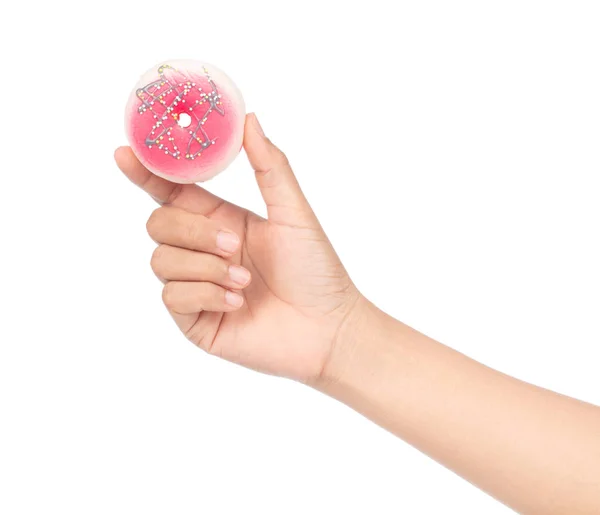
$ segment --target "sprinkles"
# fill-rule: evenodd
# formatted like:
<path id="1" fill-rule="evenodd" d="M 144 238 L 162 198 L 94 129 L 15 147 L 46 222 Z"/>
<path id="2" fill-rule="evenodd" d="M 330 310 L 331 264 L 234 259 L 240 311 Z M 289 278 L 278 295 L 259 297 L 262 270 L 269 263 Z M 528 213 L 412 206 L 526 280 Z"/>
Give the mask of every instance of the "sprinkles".
<path id="1" fill-rule="evenodd" d="M 203 127 L 213 113 L 225 116 L 220 94 L 205 65 L 203 69 L 211 90 L 206 92 L 194 82 L 190 80 L 175 81 L 172 76 L 184 77 L 185 75 L 166 63 L 158 68 L 159 78 L 136 90 L 136 95 L 142 103 L 138 108 L 138 113 L 142 116 L 150 112 L 155 120 L 150 132 L 145 139 L 145 145 L 151 150 L 155 144 L 158 151 L 177 159 L 181 159 L 182 155 L 185 159 L 193 160 L 198 157 L 211 146 L 216 144 L 216 139 L 211 139 Z M 182 118 L 191 119 L 195 126 L 190 130 L 185 153 L 181 152 L 176 145 L 173 130 L 179 127 L 185 127 L 180 123 Z M 188 96 L 197 98 L 186 105 L 186 100 Z M 170 77 L 165 74 L 171 70 Z M 179 116 L 185 112 L 185 117 Z"/>

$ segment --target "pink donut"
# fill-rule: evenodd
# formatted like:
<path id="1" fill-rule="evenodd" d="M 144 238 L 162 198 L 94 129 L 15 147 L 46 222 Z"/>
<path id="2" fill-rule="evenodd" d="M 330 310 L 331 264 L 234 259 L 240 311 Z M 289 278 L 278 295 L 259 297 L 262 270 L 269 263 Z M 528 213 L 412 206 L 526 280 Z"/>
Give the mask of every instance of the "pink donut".
<path id="1" fill-rule="evenodd" d="M 224 72 L 209 64 L 188 60 L 173 60 L 158 64 L 143 75 L 130 95 L 125 114 L 126 135 L 133 151 L 143 165 L 153 173 L 170 181 L 178 183 L 194 183 L 208 180 L 227 168 L 239 153 L 242 147 L 245 117 L 245 105 L 242 95 L 234 83 Z"/>

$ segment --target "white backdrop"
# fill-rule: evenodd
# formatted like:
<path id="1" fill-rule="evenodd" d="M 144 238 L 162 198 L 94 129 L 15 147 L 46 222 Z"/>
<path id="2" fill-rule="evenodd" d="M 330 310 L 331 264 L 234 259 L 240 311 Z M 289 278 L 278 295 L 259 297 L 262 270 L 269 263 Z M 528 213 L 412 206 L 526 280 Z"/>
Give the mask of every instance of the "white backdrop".
<path id="1" fill-rule="evenodd" d="M 599 268 L 600 14 L 598 1 L 309 1 L 37 1 L 4 4 L 0 16 L 2 119 L 2 311 L 0 327 L 0 513 L 11 514 L 324 514 L 505 514 L 511 511 L 347 408 L 298 384 L 257 374 L 204 355 L 180 335 L 161 304 L 161 286 L 148 267 L 153 244 L 145 233 L 145 220 L 155 205 L 121 176 L 112 160 L 113 147 L 125 143 L 122 118 L 125 102 L 140 73 L 166 58 L 198 58 L 218 65 L 235 79 L 268 135 L 288 153 L 306 193 L 357 285 L 372 301 L 406 323 L 488 365 L 531 382 L 599 404 L 600 282 Z M 208 184 L 210 191 L 263 213 L 263 205 L 244 154 L 226 172 Z"/>

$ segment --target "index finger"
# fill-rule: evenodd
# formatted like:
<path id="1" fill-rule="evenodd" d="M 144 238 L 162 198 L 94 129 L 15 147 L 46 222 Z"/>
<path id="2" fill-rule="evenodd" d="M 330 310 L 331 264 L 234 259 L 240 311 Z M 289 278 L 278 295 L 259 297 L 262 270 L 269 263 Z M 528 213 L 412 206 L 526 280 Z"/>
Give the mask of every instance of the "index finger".
<path id="1" fill-rule="evenodd" d="M 117 149 L 114 155 L 116 163 L 123 173 L 136 185 L 145 191 L 161 205 L 171 205 L 185 210 L 203 215 L 212 212 L 226 201 L 195 184 L 175 184 L 153 174 L 140 163 L 130 147 L 124 146 Z"/>

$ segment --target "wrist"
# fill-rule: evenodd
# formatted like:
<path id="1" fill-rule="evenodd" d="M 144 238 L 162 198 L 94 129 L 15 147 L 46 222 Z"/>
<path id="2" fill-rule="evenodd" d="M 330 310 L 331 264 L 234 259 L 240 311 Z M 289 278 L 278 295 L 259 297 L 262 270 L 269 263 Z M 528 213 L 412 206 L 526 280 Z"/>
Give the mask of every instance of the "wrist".
<path id="1" fill-rule="evenodd" d="M 387 341 L 387 333 L 395 326 L 401 324 L 383 312 L 363 296 L 359 295 L 343 320 L 335 335 L 327 361 L 317 382 L 313 386 L 317 389 L 330 394 L 341 388 L 357 388 L 362 376 L 375 361 L 371 358 L 384 350 L 377 348 Z"/>

